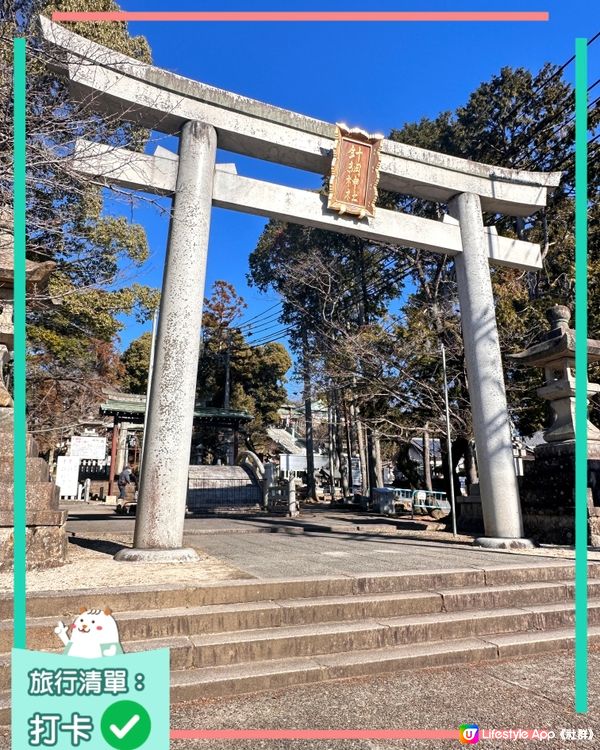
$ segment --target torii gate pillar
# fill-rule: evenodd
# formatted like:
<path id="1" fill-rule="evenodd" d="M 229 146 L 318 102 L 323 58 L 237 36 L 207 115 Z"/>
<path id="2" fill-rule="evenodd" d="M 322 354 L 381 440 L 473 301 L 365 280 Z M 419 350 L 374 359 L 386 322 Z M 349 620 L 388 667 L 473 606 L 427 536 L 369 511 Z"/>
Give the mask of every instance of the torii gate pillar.
<path id="1" fill-rule="evenodd" d="M 139 493 L 133 548 L 120 550 L 115 559 L 132 561 L 191 562 L 198 559 L 195 550 L 182 547 L 189 464 L 189 447 L 191 443 L 201 328 L 217 139 L 214 127 L 192 120 L 182 127 L 179 144 L 179 161 L 162 288 L 150 402 L 147 406 L 147 422 L 143 453 L 143 470 Z"/>
<path id="2" fill-rule="evenodd" d="M 533 547 L 533 542 L 523 538 L 523 527 L 518 486 L 514 463 L 503 371 L 488 258 L 485 249 L 485 239 L 480 198 L 477 194 L 461 193 L 449 202 L 449 213 L 459 221 L 463 252 L 454 257 L 463 333 L 463 338 L 479 473 L 483 516 L 486 536 L 477 540 L 483 547 Z"/>

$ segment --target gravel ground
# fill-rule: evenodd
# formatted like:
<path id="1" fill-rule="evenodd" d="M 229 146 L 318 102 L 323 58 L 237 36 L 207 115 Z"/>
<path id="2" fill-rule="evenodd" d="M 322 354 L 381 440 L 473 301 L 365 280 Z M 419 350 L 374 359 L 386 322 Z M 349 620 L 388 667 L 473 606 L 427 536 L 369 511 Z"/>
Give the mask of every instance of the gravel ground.
<path id="1" fill-rule="evenodd" d="M 79 534 L 69 538 L 68 563 L 62 567 L 27 572 L 27 591 L 59 591 L 83 588 L 105 588 L 108 581 L 115 585 L 128 586 L 173 583 L 202 583 L 253 577 L 248 574 L 199 550 L 200 560 L 195 564 L 153 563 L 126 563 L 115 561 L 112 556 L 122 547 L 131 545 L 131 536 L 127 534 Z M 12 572 L 0 573 L 0 591 L 12 591 L 13 583 Z"/>
<path id="2" fill-rule="evenodd" d="M 185 703 L 171 707 L 171 728 L 179 729 L 456 729 L 461 723 L 475 723 L 486 729 L 543 729 L 556 731 L 556 739 L 543 741 L 481 741 L 484 750 L 520 750 L 533 747 L 550 750 L 597 747 L 600 734 L 600 652 L 593 650 L 589 657 L 589 711 L 583 716 L 573 711 L 573 656 L 566 652 L 482 665 L 403 672 L 392 675 L 325 683 L 226 699 Z M 427 748 L 459 748 L 457 740 L 429 740 L 261 741 L 171 740 L 171 750 L 328 750 L 415 750 Z M 594 741 L 560 739 L 560 731 L 567 729 L 594 730 Z M 0 730 L 0 749 L 9 750 L 9 737 L 7 730 Z"/>
<path id="3" fill-rule="evenodd" d="M 565 652 L 537 657 L 476 666 L 433 669 L 358 680 L 332 682 L 228 699 L 182 704 L 172 707 L 171 726 L 179 729 L 258 728 L 367 729 L 372 728 L 453 729 L 464 723 L 473 722 L 486 729 L 542 728 L 556 730 L 557 739 L 542 741 L 481 741 L 485 750 L 521 749 L 532 745 L 551 750 L 598 746 L 600 735 L 600 652 L 590 653 L 589 711 L 588 715 L 576 715 L 573 709 L 573 655 Z M 171 742 L 172 750 L 260 750 L 290 750 L 294 748 L 316 750 L 405 750 L 433 747 L 460 747 L 455 740 L 404 741 L 198 741 L 180 740 Z M 595 741 L 571 741 L 560 739 L 560 729 L 593 729 Z"/>

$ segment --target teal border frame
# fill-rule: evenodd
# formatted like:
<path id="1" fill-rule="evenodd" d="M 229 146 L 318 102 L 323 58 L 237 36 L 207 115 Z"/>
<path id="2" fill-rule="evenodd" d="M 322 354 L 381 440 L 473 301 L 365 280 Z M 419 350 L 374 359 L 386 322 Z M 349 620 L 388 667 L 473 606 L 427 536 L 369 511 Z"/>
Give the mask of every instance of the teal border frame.
<path id="1" fill-rule="evenodd" d="M 14 152 L 13 156 L 14 264 L 14 409 L 13 441 L 14 449 L 14 565 L 13 600 L 13 643 L 15 648 L 26 649 L 26 405 L 26 351 L 25 347 L 26 271 L 25 256 L 26 234 L 26 41 L 23 37 L 13 39 L 13 122 Z"/>
<path id="2" fill-rule="evenodd" d="M 588 103 L 587 38 L 576 38 L 575 129 L 575 323 L 577 342 L 575 358 L 576 374 L 575 534 L 575 707 L 577 713 L 586 713 L 588 709 L 587 520 L 587 243 L 588 236 L 587 219 L 588 186 L 587 179 L 587 107 Z M 14 161 L 13 185 L 14 193 L 14 476 L 14 518 L 13 643 L 15 648 L 26 648 L 26 334 L 25 321 L 26 299 L 25 251 L 26 191 L 26 39 L 18 36 L 13 41 L 13 107 Z"/>
<path id="3" fill-rule="evenodd" d="M 575 453 L 575 710 L 579 713 L 586 713 L 588 709 L 588 605 L 587 492 L 587 374 L 588 358 L 587 345 L 588 331 L 587 318 L 588 304 L 587 251 L 588 229 L 587 213 L 588 205 L 588 144 L 587 140 L 588 120 L 588 38 L 577 38 L 575 44 L 575 254 L 575 324 L 576 336 L 575 359 L 575 385 L 576 397 L 575 432 L 576 436 Z"/>

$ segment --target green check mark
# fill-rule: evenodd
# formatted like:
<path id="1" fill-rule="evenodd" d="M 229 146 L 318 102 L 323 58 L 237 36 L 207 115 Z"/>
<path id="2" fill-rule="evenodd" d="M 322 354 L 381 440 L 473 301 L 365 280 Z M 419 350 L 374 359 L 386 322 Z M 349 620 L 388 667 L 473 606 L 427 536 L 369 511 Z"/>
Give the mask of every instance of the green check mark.
<path id="1" fill-rule="evenodd" d="M 149 714 L 141 704 L 133 701 L 123 700 L 110 705 L 105 711 L 101 719 L 101 730 L 104 740 L 116 750 L 135 750 L 145 743 L 151 732 L 151 722 Z"/>

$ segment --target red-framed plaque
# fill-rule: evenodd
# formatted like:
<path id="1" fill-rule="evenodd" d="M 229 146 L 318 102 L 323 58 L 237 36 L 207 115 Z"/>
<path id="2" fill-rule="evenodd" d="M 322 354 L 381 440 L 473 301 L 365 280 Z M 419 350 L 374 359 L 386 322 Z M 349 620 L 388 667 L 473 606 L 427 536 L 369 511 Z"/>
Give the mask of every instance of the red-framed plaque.
<path id="1" fill-rule="evenodd" d="M 359 129 L 351 129 L 342 124 L 337 124 L 335 145 L 329 184 L 328 208 L 337 211 L 341 214 L 346 213 L 356 215 L 360 218 L 367 216 L 374 216 L 378 182 L 379 178 L 381 135 L 371 135 Z"/>

